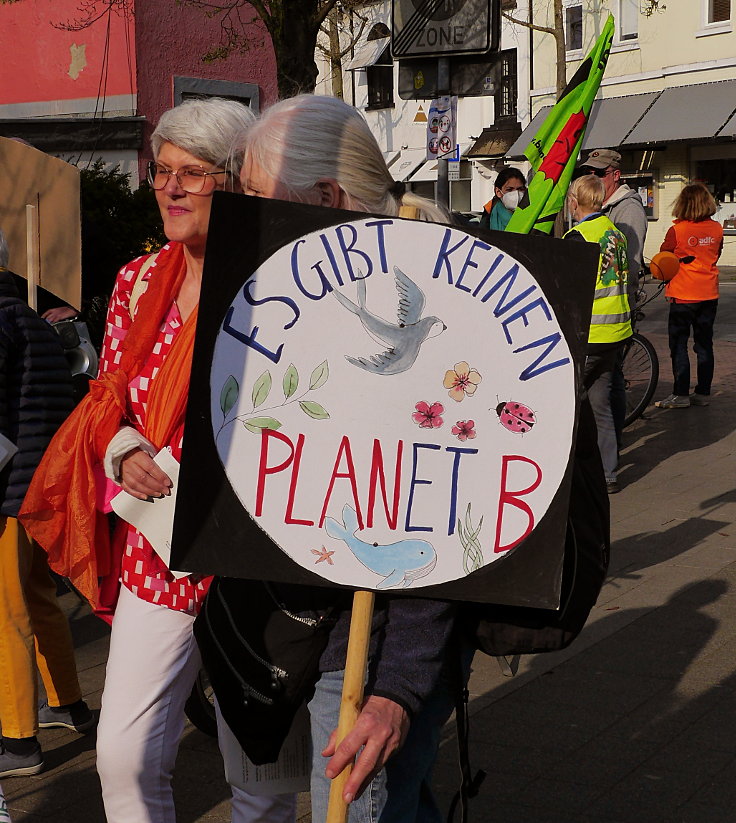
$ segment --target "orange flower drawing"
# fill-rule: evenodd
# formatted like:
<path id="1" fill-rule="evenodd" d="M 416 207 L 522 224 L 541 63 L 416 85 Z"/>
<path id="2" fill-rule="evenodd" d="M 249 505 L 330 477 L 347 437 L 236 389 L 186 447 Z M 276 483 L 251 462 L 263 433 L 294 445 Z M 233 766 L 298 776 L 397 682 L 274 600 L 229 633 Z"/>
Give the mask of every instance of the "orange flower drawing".
<path id="1" fill-rule="evenodd" d="M 445 375 L 443 382 L 444 387 L 449 389 L 448 393 L 451 398 L 457 402 L 462 401 L 466 395 L 472 396 L 475 392 L 482 378 L 476 369 L 471 369 L 468 363 L 463 361 L 454 365 L 454 370 L 448 370 Z"/>

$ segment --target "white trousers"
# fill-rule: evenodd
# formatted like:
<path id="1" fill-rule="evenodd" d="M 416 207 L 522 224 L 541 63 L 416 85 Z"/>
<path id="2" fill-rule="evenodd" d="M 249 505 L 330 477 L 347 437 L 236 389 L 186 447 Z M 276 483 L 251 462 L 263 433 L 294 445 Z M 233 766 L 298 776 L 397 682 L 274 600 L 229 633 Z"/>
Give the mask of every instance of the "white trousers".
<path id="1" fill-rule="evenodd" d="M 97 766 L 102 786 L 104 806 L 108 823 L 176 823 L 171 780 L 179 743 L 185 724 L 184 707 L 202 663 L 192 629 L 194 618 L 184 613 L 143 601 L 123 586 L 114 617 L 97 738 Z M 233 787 L 232 823 L 292 823 L 295 819 L 295 798 L 292 794 L 269 797 L 251 795 Z"/>

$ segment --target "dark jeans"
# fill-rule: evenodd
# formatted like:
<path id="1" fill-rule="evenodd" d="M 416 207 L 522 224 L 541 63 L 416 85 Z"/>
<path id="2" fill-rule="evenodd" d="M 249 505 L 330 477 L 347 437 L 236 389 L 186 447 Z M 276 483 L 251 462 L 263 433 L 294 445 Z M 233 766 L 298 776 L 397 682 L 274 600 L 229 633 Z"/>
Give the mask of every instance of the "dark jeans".
<path id="1" fill-rule="evenodd" d="M 714 371 L 713 338 L 713 328 L 719 300 L 710 300 L 693 303 L 671 303 L 668 322 L 669 342 L 674 379 L 673 394 L 688 397 L 690 388 L 690 366 L 688 352 L 688 343 L 691 327 L 693 334 L 693 347 L 697 360 L 697 382 L 694 392 L 700 395 L 709 395 Z"/>
<path id="2" fill-rule="evenodd" d="M 612 377 L 621 346 L 590 354 L 586 358 L 582 385 L 587 389 L 596 424 L 598 445 L 607 482 L 616 480 L 618 460 L 618 448 L 612 408 Z"/>

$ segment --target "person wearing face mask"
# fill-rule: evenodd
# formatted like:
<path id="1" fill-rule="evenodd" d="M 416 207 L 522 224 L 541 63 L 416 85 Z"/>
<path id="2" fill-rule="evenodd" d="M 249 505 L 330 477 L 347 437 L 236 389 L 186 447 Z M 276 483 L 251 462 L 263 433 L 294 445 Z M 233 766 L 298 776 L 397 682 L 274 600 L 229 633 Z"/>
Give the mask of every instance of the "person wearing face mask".
<path id="1" fill-rule="evenodd" d="M 576 225 L 564 235 L 567 239 L 597 243 L 600 249 L 600 261 L 596 280 L 583 383 L 589 395 L 598 431 L 598 440 L 609 494 L 619 492 L 617 477 L 618 449 L 611 402 L 611 385 L 613 373 L 620 351 L 632 334 L 629 300 L 627 291 L 628 279 L 627 247 L 625 235 L 601 211 L 606 192 L 604 182 L 595 175 L 586 175 L 574 180 L 568 191 L 567 207 Z"/>
<path id="2" fill-rule="evenodd" d="M 496 179 L 494 188 L 495 192 L 494 198 L 485 205 L 480 222 L 480 227 L 493 230 L 504 231 L 510 220 L 513 212 L 518 206 L 526 190 L 526 181 L 521 171 L 512 167 L 504 167 L 499 173 Z"/>

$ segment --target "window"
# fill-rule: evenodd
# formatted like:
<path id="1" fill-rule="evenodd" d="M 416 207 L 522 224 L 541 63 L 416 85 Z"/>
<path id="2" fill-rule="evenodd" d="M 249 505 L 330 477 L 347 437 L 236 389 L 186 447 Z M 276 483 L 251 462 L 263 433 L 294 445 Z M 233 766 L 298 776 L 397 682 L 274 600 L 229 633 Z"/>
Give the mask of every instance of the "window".
<path id="1" fill-rule="evenodd" d="M 176 76 L 174 76 L 174 105 L 178 105 L 186 99 L 199 98 L 207 98 L 215 96 L 237 101 L 251 108 L 257 114 L 259 110 L 259 88 L 257 84 Z"/>
<path id="2" fill-rule="evenodd" d="M 495 96 L 495 119 L 517 119 L 517 55 L 515 49 L 500 52 L 498 67 L 498 84 Z"/>
<path id="3" fill-rule="evenodd" d="M 619 0 L 618 29 L 618 41 L 621 43 L 636 40 L 638 35 L 639 0 Z"/>
<path id="4" fill-rule="evenodd" d="M 393 96 L 394 84 L 393 59 L 390 52 L 390 47 L 388 44 L 379 57 L 376 63 L 366 68 L 366 77 L 368 88 L 368 109 L 387 108 L 394 106 Z M 370 41 L 387 38 L 391 35 L 386 24 L 379 23 L 373 26 L 366 39 Z"/>
<path id="5" fill-rule="evenodd" d="M 731 0 L 707 0 L 707 16 L 706 23 L 709 24 L 729 22 L 731 17 Z"/>
<path id="6" fill-rule="evenodd" d="M 566 45 L 567 51 L 582 50 L 583 37 L 582 4 L 567 6 L 565 10 L 565 23 Z"/>

